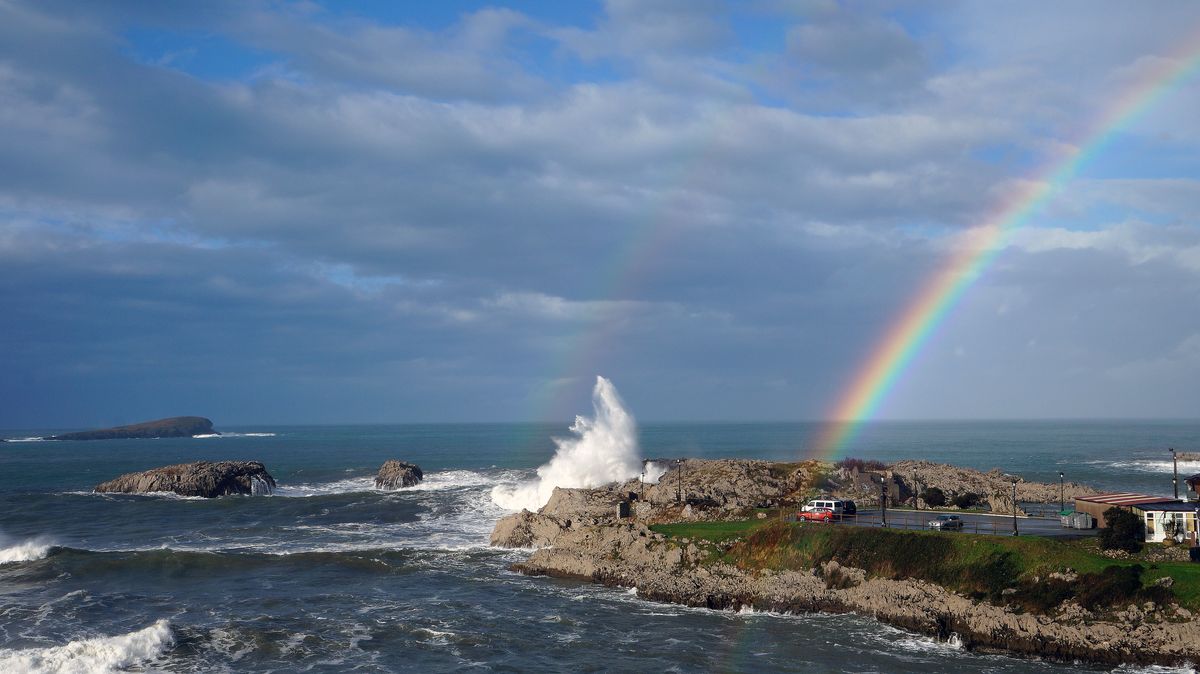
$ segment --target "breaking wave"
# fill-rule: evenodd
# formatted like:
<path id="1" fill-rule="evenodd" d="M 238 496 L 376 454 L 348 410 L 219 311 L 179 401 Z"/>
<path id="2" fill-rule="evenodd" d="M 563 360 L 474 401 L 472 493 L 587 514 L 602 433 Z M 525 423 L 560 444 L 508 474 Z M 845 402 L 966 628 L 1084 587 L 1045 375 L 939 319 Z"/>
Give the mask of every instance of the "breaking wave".
<path id="1" fill-rule="evenodd" d="M 641 464 L 634 418 L 626 410 L 613 384 L 603 377 L 598 377 L 593 392 L 594 419 L 578 416 L 570 429 L 576 438 L 554 438 L 557 449 L 551 460 L 537 469 L 537 479 L 513 485 L 499 485 L 491 491 L 492 500 L 508 510 L 536 510 L 547 503 L 555 487 L 595 487 L 612 482 L 626 480 L 639 475 Z"/>
<path id="2" fill-rule="evenodd" d="M 201 434 L 190 436 L 194 439 L 250 437 L 274 437 L 278 434 L 271 432 L 248 432 L 244 433 L 232 432 L 221 432 L 223 433 Z"/>
<path id="3" fill-rule="evenodd" d="M 51 541 L 40 537 L 21 541 L 16 541 L 0 533 L 0 564 L 5 564 L 38 560 L 46 557 L 55 546 Z"/>
<path id="4" fill-rule="evenodd" d="M 161 656 L 173 643 L 174 639 L 168 620 L 158 620 L 153 625 L 127 634 L 109 637 L 99 637 L 76 640 L 62 646 L 16 650 L 0 649 L 0 671 L 34 674 L 94 674 L 104 672 L 113 672 L 137 666 Z"/>

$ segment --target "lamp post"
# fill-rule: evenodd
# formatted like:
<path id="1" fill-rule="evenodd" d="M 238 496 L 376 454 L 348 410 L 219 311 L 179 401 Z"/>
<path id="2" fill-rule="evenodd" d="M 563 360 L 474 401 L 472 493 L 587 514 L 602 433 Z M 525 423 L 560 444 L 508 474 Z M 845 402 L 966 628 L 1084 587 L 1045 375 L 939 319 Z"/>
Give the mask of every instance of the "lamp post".
<path id="1" fill-rule="evenodd" d="M 1178 501 L 1178 479 L 1177 456 L 1176 450 L 1173 448 L 1168 448 L 1172 455 L 1173 467 L 1173 480 L 1174 498 Z"/>
<path id="2" fill-rule="evenodd" d="M 883 528 L 887 528 L 886 509 L 887 489 L 885 476 L 880 476 L 880 484 L 881 488 L 880 495 L 881 519 L 881 524 Z"/>
<path id="3" fill-rule="evenodd" d="M 1012 536 L 1018 536 L 1017 514 L 1017 496 L 1016 494 L 1017 482 L 1014 478 L 1012 482 L 1012 519 L 1013 529 Z"/>
<path id="4" fill-rule="evenodd" d="M 644 492 L 645 476 L 647 460 L 643 459 L 641 463 L 640 487 L 639 490 L 639 501 L 644 501 Z"/>
<path id="5" fill-rule="evenodd" d="M 677 471 L 677 502 L 682 502 L 682 459 L 676 459 Z"/>
<path id="6" fill-rule="evenodd" d="M 1060 517 L 1065 510 L 1065 491 L 1064 474 L 1061 470 L 1059 474 L 1060 480 Z"/>

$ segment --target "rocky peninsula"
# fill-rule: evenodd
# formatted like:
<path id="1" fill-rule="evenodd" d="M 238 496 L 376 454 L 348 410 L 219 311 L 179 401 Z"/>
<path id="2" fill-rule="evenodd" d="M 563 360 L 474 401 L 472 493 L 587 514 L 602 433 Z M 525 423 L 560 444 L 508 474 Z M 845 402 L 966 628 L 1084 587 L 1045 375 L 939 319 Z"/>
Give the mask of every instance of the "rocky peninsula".
<path id="1" fill-rule="evenodd" d="M 178 437 L 189 437 L 197 435 L 216 435 L 211 419 L 193 416 L 168 418 L 109 428 L 61 434 L 48 437 L 47 440 L 77 441 L 88 440 L 131 439 L 144 439 Z"/>
<path id="2" fill-rule="evenodd" d="M 855 490 L 857 468 L 847 471 L 822 462 L 707 461 L 685 460 L 652 485 L 635 480 L 595 489 L 557 489 L 545 507 L 504 517 L 494 526 L 491 543 L 503 547 L 534 548 L 527 559 L 513 567 L 522 573 L 581 579 L 635 590 L 644 599 L 719 609 L 753 608 L 781 612 L 853 612 L 981 651 L 998 651 L 1065 661 L 1173 665 L 1200 659 L 1200 622 L 1185 605 L 1188 594 L 1174 594 L 1172 573 L 1186 578 L 1186 563 L 1153 565 L 1149 570 L 1127 561 L 1116 563 L 1079 543 L 1032 537 L 1023 538 L 786 522 L 778 518 L 815 494 Z M 917 491 L 904 481 L 911 468 L 947 493 L 986 489 L 998 477 L 1010 494 L 1013 477 L 935 464 L 901 462 L 878 471 L 900 490 Z M 1019 481 L 1017 498 L 1040 495 L 1057 502 L 1060 486 Z"/>
<path id="3" fill-rule="evenodd" d="M 211 498 L 229 495 L 259 495 L 272 493 L 277 484 L 261 462 L 254 461 L 223 461 L 219 462 L 199 462 L 166 466 L 140 472 L 126 474 L 98 485 L 93 490 L 98 493 L 123 493 L 140 494 L 162 492 L 171 492 L 184 496 Z"/>

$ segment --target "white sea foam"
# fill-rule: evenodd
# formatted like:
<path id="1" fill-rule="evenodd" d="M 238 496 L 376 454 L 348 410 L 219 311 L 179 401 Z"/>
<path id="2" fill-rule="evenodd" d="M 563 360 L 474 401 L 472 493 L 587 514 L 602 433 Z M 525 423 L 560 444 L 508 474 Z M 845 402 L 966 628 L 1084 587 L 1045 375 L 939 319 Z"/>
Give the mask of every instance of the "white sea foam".
<path id="1" fill-rule="evenodd" d="M 232 432 L 221 432 L 223 433 L 199 434 L 191 436 L 194 439 L 226 438 L 249 437 L 274 437 L 278 434 L 271 432 L 248 432 L 244 433 Z"/>
<path id="2" fill-rule="evenodd" d="M 89 638 L 72 641 L 63 646 L 15 650 L 0 649 L 0 671 L 30 674 L 97 674 L 117 671 L 140 665 L 162 655 L 173 642 L 173 636 L 168 621 L 160 620 L 150 626 L 127 634 L 110 637 Z"/>
<path id="3" fill-rule="evenodd" d="M 374 475 L 352 477 L 323 483 L 278 484 L 274 495 L 290 497 L 305 497 L 363 492 L 379 491 L 389 493 L 398 493 L 441 490 L 472 487 L 488 486 L 496 483 L 498 477 L 468 470 L 451 470 L 427 473 L 422 482 L 414 486 L 393 490 L 377 490 L 374 485 Z"/>
<path id="4" fill-rule="evenodd" d="M 49 440 L 44 437 L 24 437 L 22 438 L 5 438 L 6 442 L 13 443 L 40 442 L 44 442 Z"/>
<path id="5" fill-rule="evenodd" d="M 1148 473 L 1171 473 L 1173 469 L 1173 464 L 1171 460 L 1145 459 L 1131 459 L 1118 461 L 1100 460 L 1092 460 L 1085 463 L 1111 468 L 1120 471 L 1132 471 Z M 1182 475 L 1200 472 L 1200 461 L 1186 461 L 1180 460 L 1178 464 L 1178 469 Z"/>
<path id="6" fill-rule="evenodd" d="M 54 546 L 53 542 L 43 537 L 23 540 L 15 540 L 0 533 L 0 564 L 32 561 L 44 558 Z"/>
<path id="7" fill-rule="evenodd" d="M 639 476 L 641 468 L 635 421 L 624 407 L 613 384 L 603 377 L 598 377 L 593 392 L 594 419 L 578 416 L 570 429 L 577 437 L 553 440 L 558 448 L 550 461 L 538 468 L 537 479 L 514 485 L 500 485 L 492 489 L 491 497 L 499 505 L 509 510 L 536 510 L 547 503 L 555 487 L 594 487 Z"/>

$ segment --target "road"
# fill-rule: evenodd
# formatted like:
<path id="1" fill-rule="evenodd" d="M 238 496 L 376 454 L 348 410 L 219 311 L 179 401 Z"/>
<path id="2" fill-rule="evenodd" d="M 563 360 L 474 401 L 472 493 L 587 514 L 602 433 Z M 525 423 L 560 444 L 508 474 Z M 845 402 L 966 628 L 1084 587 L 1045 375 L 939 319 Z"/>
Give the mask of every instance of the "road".
<path id="1" fill-rule="evenodd" d="M 1083 530 L 1064 528 L 1057 518 L 1027 518 L 1017 517 L 1016 524 L 1019 535 L 1033 535 L 1064 538 L 1077 538 L 1095 535 L 1097 530 Z M 1009 516 L 962 512 L 957 512 L 964 522 L 963 533 L 975 534 L 1011 535 L 1013 531 L 1013 518 Z M 927 511 L 899 510 L 887 509 L 887 527 L 897 529 L 928 529 L 928 521 L 943 513 Z M 839 521 L 834 525 L 877 527 L 881 527 L 881 512 L 877 509 L 859 509 L 857 516 Z M 813 523 L 814 526 L 828 526 L 821 523 Z"/>

